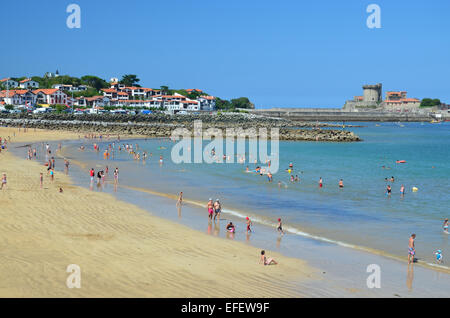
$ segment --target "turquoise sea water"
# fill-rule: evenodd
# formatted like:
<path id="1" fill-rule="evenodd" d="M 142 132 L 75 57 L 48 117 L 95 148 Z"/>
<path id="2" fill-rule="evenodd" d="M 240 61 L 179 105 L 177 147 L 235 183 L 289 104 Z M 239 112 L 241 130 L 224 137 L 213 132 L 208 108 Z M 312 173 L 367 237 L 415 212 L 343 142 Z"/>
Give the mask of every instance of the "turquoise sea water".
<path id="1" fill-rule="evenodd" d="M 450 124 L 410 123 L 383 123 L 378 126 L 374 123 L 363 123 L 364 128 L 349 128 L 362 138 L 363 142 L 349 143 L 298 142 L 280 142 L 280 168 L 272 183 L 267 182 L 267 177 L 245 172 L 246 165 L 252 170 L 257 166 L 253 163 L 217 164 L 174 164 L 170 159 L 170 153 L 174 143 L 167 140 L 122 140 L 120 144 L 139 144 L 139 152 L 146 151 L 153 154 L 145 163 L 135 161 L 128 153 L 116 151 L 120 143 L 115 142 L 115 157 L 107 161 L 103 159 L 102 152 L 113 140 L 100 142 L 101 152 L 97 153 L 93 151 L 89 140 L 71 143 L 65 150 L 66 156 L 83 162 L 97 170 L 107 164 L 111 172 L 117 166 L 120 170 L 120 184 L 174 194 L 183 191 L 185 198 L 206 204 L 208 198 L 220 199 L 225 212 L 239 218 L 250 216 L 255 224 L 275 225 L 278 217 L 282 217 L 284 227 L 294 234 L 318 237 L 323 240 L 330 240 L 352 245 L 372 248 L 395 256 L 406 257 L 408 239 L 412 232 L 417 234 L 416 245 L 418 259 L 434 264 L 434 252 L 440 248 L 445 256 L 450 255 L 449 238 L 442 230 L 443 218 L 449 217 L 450 161 Z M 290 161 L 294 164 L 294 175 L 300 176 L 300 183 L 290 183 L 290 175 L 285 171 Z M 392 196 L 386 196 L 384 192 L 388 183 L 392 186 Z M 403 198 L 400 194 L 400 185 L 405 184 L 406 192 Z M 81 142 L 87 146 L 84 152 L 77 151 Z M 345 186 L 342 190 L 338 188 L 338 181 L 342 178 Z M 319 190 L 318 183 L 321 176 L 325 185 Z M 160 154 L 165 159 L 162 167 L 158 163 Z M 405 164 L 397 164 L 395 160 L 406 160 Z M 386 182 L 392 175 L 396 182 Z M 418 187 L 418 192 L 411 192 L 412 187 Z M 86 170 L 86 184 L 90 180 Z M 282 181 L 282 187 L 277 186 L 278 181 Z M 243 221 L 240 230 L 245 231 Z"/>

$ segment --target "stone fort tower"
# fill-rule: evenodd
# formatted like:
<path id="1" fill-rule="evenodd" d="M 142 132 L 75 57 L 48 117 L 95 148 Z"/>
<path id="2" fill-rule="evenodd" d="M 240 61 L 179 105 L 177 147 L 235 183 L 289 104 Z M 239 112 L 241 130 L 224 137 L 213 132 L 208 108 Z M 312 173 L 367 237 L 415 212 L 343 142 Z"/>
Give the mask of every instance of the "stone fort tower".
<path id="1" fill-rule="evenodd" d="M 363 102 L 369 104 L 375 104 L 382 101 L 382 85 L 383 84 L 380 83 L 373 85 L 363 85 Z"/>

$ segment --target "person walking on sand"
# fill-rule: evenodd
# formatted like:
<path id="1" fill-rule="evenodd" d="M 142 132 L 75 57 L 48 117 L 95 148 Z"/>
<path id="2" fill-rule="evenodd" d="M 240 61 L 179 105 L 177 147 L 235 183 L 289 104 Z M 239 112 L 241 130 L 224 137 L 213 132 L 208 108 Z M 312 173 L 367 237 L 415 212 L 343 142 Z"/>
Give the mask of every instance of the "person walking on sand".
<path id="1" fill-rule="evenodd" d="M 40 187 L 42 190 L 43 186 L 43 173 L 40 173 Z"/>
<path id="2" fill-rule="evenodd" d="M 284 235 L 284 232 L 282 228 L 282 223 L 281 218 L 278 218 L 277 231 L 283 235 Z"/>
<path id="3" fill-rule="evenodd" d="M 416 253 L 415 246 L 415 242 L 416 234 L 412 234 L 409 239 L 408 250 L 409 248 L 408 255 L 408 263 L 414 263 L 414 257 Z"/>
<path id="4" fill-rule="evenodd" d="M 3 190 L 4 186 L 6 190 L 7 181 L 7 177 L 6 173 L 3 173 L 2 176 L 1 186 L 0 190 Z"/>
<path id="5" fill-rule="evenodd" d="M 279 264 L 272 258 L 266 258 L 264 249 L 263 251 L 262 249 L 259 263 L 265 265 L 274 265 Z"/>
<path id="6" fill-rule="evenodd" d="M 213 202 L 212 198 L 210 198 L 207 204 L 208 216 L 208 217 L 211 221 L 213 217 Z"/>
<path id="7" fill-rule="evenodd" d="M 52 183 L 54 180 L 54 169 L 51 169 L 50 172 L 50 176 Z"/>
<path id="8" fill-rule="evenodd" d="M 215 222 L 216 218 L 220 221 L 221 205 L 219 201 L 219 199 L 216 199 L 215 203 L 214 204 L 214 220 Z"/>

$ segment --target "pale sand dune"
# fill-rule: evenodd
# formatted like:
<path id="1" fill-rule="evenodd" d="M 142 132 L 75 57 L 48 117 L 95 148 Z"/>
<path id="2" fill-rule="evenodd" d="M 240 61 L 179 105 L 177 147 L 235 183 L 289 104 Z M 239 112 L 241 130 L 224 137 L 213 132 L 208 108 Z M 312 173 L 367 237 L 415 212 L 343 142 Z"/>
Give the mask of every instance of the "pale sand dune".
<path id="1" fill-rule="evenodd" d="M 8 177 L 8 188 L 0 192 L 0 297 L 294 297 L 307 295 L 308 291 L 298 288 L 300 280 L 318 277 L 315 271 L 300 260 L 289 258 L 267 251 L 267 255 L 279 261 L 279 266 L 263 266 L 258 264 L 260 250 L 242 243 L 209 236 L 205 234 L 154 216 L 132 205 L 117 200 L 109 194 L 94 192 L 72 185 L 69 177 L 57 172 L 53 184 L 47 175 L 45 167 L 33 161 L 19 159 L 4 150 L 0 155 L 0 173 L 6 172 Z M 56 131 L 35 131 L 31 129 L 26 133 L 19 133 L 17 129 L 0 128 L 0 137 L 11 135 L 12 141 L 42 141 L 77 138 L 79 134 Z M 81 289 L 69 289 L 66 285 L 68 264 L 78 264 L 81 268 Z M 39 187 L 39 172 L 44 172 L 44 190 Z M 65 190 L 61 195 L 57 190 L 60 186 Z M 17 132 L 13 139 L 13 131 Z"/>

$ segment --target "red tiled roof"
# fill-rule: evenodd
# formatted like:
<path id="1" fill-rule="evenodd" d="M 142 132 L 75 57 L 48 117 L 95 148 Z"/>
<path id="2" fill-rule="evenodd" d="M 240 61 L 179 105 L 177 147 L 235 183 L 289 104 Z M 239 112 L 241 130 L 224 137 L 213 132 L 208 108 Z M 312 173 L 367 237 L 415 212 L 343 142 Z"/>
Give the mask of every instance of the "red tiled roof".
<path id="1" fill-rule="evenodd" d="M 59 90 L 59 89 L 54 88 L 56 89 L 37 89 L 32 92 L 35 94 L 37 94 L 41 92 L 45 94 L 46 95 L 51 95 L 55 93 L 55 92 Z"/>
<path id="2" fill-rule="evenodd" d="M 21 81 L 20 82 L 20 83 L 24 83 L 32 80 L 30 79 L 32 78 L 28 78 L 26 79 L 25 79 Z"/>
<path id="3" fill-rule="evenodd" d="M 107 93 L 109 93 L 118 92 L 114 89 L 112 88 L 109 88 L 105 89 L 100 89 L 103 91 Z"/>

